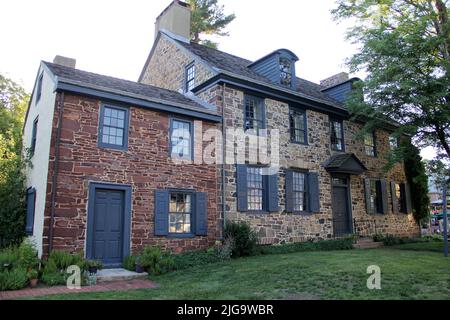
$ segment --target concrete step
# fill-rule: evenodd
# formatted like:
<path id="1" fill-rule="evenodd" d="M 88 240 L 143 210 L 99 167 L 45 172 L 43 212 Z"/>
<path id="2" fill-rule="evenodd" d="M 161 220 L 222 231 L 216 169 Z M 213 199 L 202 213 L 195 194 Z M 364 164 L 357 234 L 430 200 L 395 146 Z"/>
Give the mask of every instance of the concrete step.
<path id="1" fill-rule="evenodd" d="M 126 270 L 127 269 L 120 268 L 116 268 L 118 269 L 107 269 L 99 270 L 97 273 L 97 282 L 103 282 L 124 281 L 136 279 L 143 279 L 147 278 L 148 274 L 146 273 L 138 273 Z"/>

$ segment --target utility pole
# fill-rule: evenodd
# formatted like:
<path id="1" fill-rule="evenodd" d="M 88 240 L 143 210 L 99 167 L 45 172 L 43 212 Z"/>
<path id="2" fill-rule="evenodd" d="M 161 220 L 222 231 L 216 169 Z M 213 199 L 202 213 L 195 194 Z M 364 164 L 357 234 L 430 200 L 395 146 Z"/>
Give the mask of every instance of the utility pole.
<path id="1" fill-rule="evenodd" d="M 445 177 L 443 184 L 443 198 L 442 203 L 443 213 L 444 233 L 444 256 L 448 258 L 448 228 L 447 209 L 447 178 Z"/>

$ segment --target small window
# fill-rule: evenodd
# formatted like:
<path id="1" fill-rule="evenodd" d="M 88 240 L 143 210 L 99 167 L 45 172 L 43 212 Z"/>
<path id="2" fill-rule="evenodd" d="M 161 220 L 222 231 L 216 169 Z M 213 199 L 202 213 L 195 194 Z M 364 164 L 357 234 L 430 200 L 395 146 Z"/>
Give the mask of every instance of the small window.
<path id="1" fill-rule="evenodd" d="M 290 131 L 291 141 L 295 143 L 307 144 L 307 126 L 306 111 L 297 110 L 291 109 L 290 112 Z"/>
<path id="2" fill-rule="evenodd" d="M 186 92 L 190 92 L 195 86 L 195 81 L 196 71 L 195 64 L 192 64 L 187 67 L 185 73 L 186 71 L 185 79 L 186 83 L 185 86 L 185 90 Z"/>
<path id="3" fill-rule="evenodd" d="M 342 121 L 334 120 L 330 120 L 331 141 L 331 146 L 332 150 L 339 151 L 344 151 L 344 136 L 343 125 Z"/>
<path id="4" fill-rule="evenodd" d="M 395 137 L 391 135 L 390 134 L 389 139 L 390 149 L 392 150 L 396 150 L 394 149 L 398 148 L 398 138 Z"/>
<path id="5" fill-rule="evenodd" d="M 405 213 L 406 213 L 406 191 L 405 189 L 406 187 L 404 183 L 399 184 L 397 183 L 396 182 L 395 187 L 396 196 L 398 200 L 398 212 Z"/>
<path id="6" fill-rule="evenodd" d="M 369 133 L 367 133 L 364 135 L 364 139 L 365 153 L 366 155 L 374 157 L 376 156 L 375 143 L 375 137 L 373 132 Z"/>
<path id="7" fill-rule="evenodd" d="M 192 138 L 192 123 L 187 121 L 183 121 L 175 119 L 172 119 L 171 126 L 170 140 L 171 142 L 171 158 L 179 158 L 188 160 L 192 160 L 192 145 L 193 147 Z"/>
<path id="8" fill-rule="evenodd" d="M 35 210 L 35 206 L 36 192 L 34 188 L 30 188 L 27 190 L 26 203 L 26 208 L 27 212 L 26 213 L 26 234 L 31 235 L 33 234 L 34 224 Z"/>
<path id="9" fill-rule="evenodd" d="M 128 140 L 128 109 L 116 107 L 108 106 L 103 106 L 101 111 L 100 130 L 100 141 L 99 146 L 116 149 L 127 149 Z"/>
<path id="10" fill-rule="evenodd" d="M 36 103 L 39 102 L 40 99 L 42 94 L 43 75 L 43 73 L 42 73 L 39 78 L 38 81 L 36 91 Z"/>
<path id="11" fill-rule="evenodd" d="M 33 155 L 34 155 L 36 147 L 37 139 L 38 122 L 38 118 L 36 118 L 33 123 L 32 134 L 32 136 L 30 148 L 30 154 Z"/>
<path id="12" fill-rule="evenodd" d="M 302 172 L 298 172 L 294 171 L 293 174 L 293 210 L 296 212 L 302 212 L 308 210 L 307 199 L 308 199 L 306 177 L 306 173 Z"/>
<path id="13" fill-rule="evenodd" d="M 262 171 L 262 167 L 252 167 L 248 166 L 247 169 L 247 185 L 248 189 L 247 193 L 248 201 L 248 211 L 262 211 L 264 207 L 264 202 L 263 204 L 264 196 L 264 187 Z"/>
<path id="14" fill-rule="evenodd" d="M 371 195 L 370 202 L 371 200 L 371 205 L 374 211 L 374 213 L 378 213 L 379 214 L 383 213 L 382 202 L 381 182 L 378 180 L 371 180 L 370 183 Z"/>
<path id="15" fill-rule="evenodd" d="M 192 195 L 188 193 L 173 192 L 170 193 L 169 214 L 169 233 L 176 234 L 190 234 L 191 232 L 192 199 Z"/>
<path id="16" fill-rule="evenodd" d="M 258 130 L 259 129 L 263 129 L 265 124 L 264 121 L 264 112 L 263 108 L 264 104 L 264 100 L 257 97 L 246 95 L 244 99 L 245 101 L 245 130 L 252 129 Z"/>
<path id="17" fill-rule="evenodd" d="M 289 59 L 285 58 L 280 58 L 279 66 L 280 70 L 280 82 L 281 84 L 286 86 L 291 87 L 292 83 L 292 63 Z"/>

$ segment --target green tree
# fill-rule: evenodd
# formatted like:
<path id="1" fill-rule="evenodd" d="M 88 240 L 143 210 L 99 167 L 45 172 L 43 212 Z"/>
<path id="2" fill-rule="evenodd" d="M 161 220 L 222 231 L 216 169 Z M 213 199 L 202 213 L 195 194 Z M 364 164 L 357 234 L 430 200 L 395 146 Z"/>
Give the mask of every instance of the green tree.
<path id="1" fill-rule="evenodd" d="M 190 4 L 192 12 L 191 19 L 191 40 L 196 43 L 200 43 L 213 48 L 217 48 L 218 43 L 208 40 L 200 38 L 201 35 L 209 35 L 228 36 L 228 32 L 224 30 L 228 24 L 232 22 L 235 18 L 235 14 L 226 15 L 224 12 L 224 6 L 218 4 L 218 0 L 189 0 L 188 3 Z"/>
<path id="2" fill-rule="evenodd" d="M 21 86 L 0 74 L 0 246 L 5 246 L 14 243 L 20 242 L 24 235 L 25 225 L 25 177 L 24 172 L 26 160 L 22 157 L 22 130 L 25 111 L 29 100 L 29 96 Z"/>
<path id="3" fill-rule="evenodd" d="M 411 135 L 414 143 L 419 147 L 433 146 L 441 152 L 448 161 L 450 157 L 450 94 L 449 90 L 450 78 L 450 42 L 449 1 L 435 0 L 337 0 L 337 7 L 332 12 L 336 21 L 349 20 L 353 23 L 348 32 L 347 37 L 360 48 L 348 61 L 351 72 L 362 71 L 368 75 L 365 80 L 357 84 L 358 88 L 346 103 L 355 118 L 364 118 L 367 122 L 363 130 L 370 130 L 386 119 L 392 119 L 401 124 L 394 133 L 398 137 L 405 133 Z"/>

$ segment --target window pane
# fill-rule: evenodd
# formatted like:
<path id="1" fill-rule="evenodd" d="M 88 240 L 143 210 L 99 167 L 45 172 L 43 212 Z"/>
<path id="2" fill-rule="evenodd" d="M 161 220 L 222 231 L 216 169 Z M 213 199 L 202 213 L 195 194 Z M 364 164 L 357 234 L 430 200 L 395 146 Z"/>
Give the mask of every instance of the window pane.
<path id="1" fill-rule="evenodd" d="M 113 145 L 122 146 L 124 145 L 124 139 L 123 139 L 125 132 L 125 115 L 126 111 L 114 109 L 115 108 L 104 107 L 103 118 L 103 128 L 102 143 Z M 122 120 L 117 120 L 120 118 Z"/>
<path id="2" fill-rule="evenodd" d="M 172 156 L 179 157 L 187 157 L 187 158 L 191 157 L 191 147 L 192 143 L 191 134 L 191 123 L 177 120 L 173 120 L 172 123 L 171 144 Z"/>
<path id="3" fill-rule="evenodd" d="M 262 169 L 257 167 L 248 167 L 247 170 L 248 204 L 248 210 L 256 210 L 258 211 L 263 210 L 263 186 L 262 173 Z"/>
<path id="4" fill-rule="evenodd" d="M 169 212 L 169 233 L 191 233 L 191 195 L 186 193 L 170 193 Z"/>

